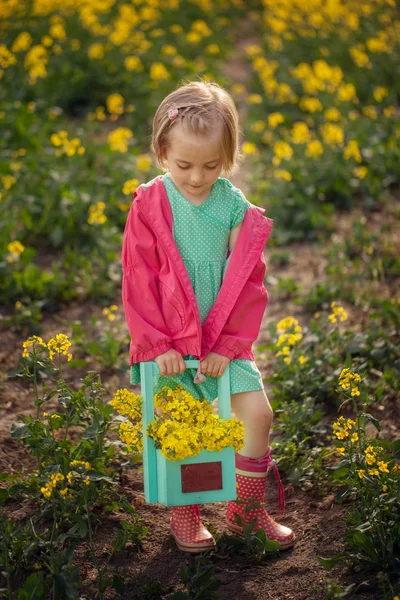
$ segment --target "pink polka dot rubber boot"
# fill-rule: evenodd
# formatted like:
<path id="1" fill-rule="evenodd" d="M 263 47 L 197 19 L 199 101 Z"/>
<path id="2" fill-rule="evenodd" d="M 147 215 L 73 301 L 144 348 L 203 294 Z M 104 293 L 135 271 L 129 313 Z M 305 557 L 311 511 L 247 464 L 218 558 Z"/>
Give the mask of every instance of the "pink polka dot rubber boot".
<path id="1" fill-rule="evenodd" d="M 198 505 L 187 505 L 183 506 L 172 507 L 171 512 L 170 527 L 172 535 L 178 548 L 183 552 L 196 553 L 201 553 L 213 549 L 216 544 L 213 536 L 204 526 L 201 521 L 199 512 Z"/>
<path id="2" fill-rule="evenodd" d="M 284 513 L 284 490 L 275 461 L 271 457 L 271 448 L 269 447 L 266 455 L 259 459 L 248 458 L 239 454 L 235 454 L 237 489 L 237 499 L 242 502 L 228 501 L 226 520 L 229 530 L 239 535 L 243 534 L 242 525 L 236 522 L 235 513 L 239 516 L 240 520 L 246 525 L 256 518 L 254 533 L 260 527 L 264 529 L 269 539 L 278 541 L 282 550 L 293 547 L 295 536 L 291 529 L 276 522 L 268 514 L 265 507 L 253 508 L 247 511 L 244 522 L 244 512 L 251 504 L 264 502 L 267 473 L 271 465 L 273 469 L 275 478 L 278 482 L 279 490 L 279 509 Z"/>

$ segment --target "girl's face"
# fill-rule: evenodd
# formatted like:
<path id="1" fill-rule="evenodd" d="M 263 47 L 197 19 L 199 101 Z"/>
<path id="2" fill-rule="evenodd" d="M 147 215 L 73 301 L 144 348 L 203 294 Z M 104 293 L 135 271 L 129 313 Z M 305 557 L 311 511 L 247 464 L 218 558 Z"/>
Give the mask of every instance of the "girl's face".
<path id="1" fill-rule="evenodd" d="M 176 186 L 183 195 L 194 202 L 201 202 L 209 195 L 212 186 L 219 176 L 222 169 L 222 158 L 220 146 L 221 134 L 220 126 L 209 136 L 205 137 L 192 134 L 178 122 L 171 130 L 169 137 L 169 145 L 164 151 L 164 155 L 169 167 L 171 178 Z"/>

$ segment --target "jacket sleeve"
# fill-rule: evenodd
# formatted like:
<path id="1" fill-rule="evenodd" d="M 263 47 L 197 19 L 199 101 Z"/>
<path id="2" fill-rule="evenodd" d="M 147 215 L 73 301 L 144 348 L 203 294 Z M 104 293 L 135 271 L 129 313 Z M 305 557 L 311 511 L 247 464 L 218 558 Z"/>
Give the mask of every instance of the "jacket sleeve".
<path id="1" fill-rule="evenodd" d="M 130 350 L 131 364 L 151 360 L 170 349 L 172 345 L 170 336 L 160 308 L 160 301 L 158 285 L 158 276 L 160 268 L 156 237 L 154 233 L 149 227 L 134 201 L 129 212 L 124 232 L 122 251 L 122 297 L 126 320 L 131 339 Z"/>
<path id="2" fill-rule="evenodd" d="M 212 351 L 227 357 L 233 360 L 238 355 L 243 352 L 248 353 L 249 359 L 253 358 L 251 348 L 252 344 L 258 337 L 261 326 L 264 313 L 268 300 L 268 293 L 263 282 L 266 270 L 266 263 L 262 252 L 254 268 L 242 290 L 217 340 L 212 349 Z"/>

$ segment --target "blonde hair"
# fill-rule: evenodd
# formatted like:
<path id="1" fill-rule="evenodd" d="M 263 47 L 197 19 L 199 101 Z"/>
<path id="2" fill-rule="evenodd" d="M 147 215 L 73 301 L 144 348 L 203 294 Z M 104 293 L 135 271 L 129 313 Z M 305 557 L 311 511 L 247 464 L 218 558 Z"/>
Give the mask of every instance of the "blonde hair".
<path id="1" fill-rule="evenodd" d="M 222 169 L 224 173 L 233 173 L 237 168 L 241 157 L 239 149 L 239 138 L 240 130 L 238 113 L 232 98 L 229 93 L 215 82 L 195 81 L 184 84 L 169 94 L 161 103 L 157 110 L 153 120 L 153 127 L 151 149 L 155 154 L 158 165 L 164 170 L 167 169 L 163 152 L 168 146 L 169 133 L 176 123 L 185 124 L 191 133 L 196 135 L 205 136 L 215 131 L 216 124 L 220 123 L 222 127 L 221 139 Z M 178 109 L 178 115 L 173 119 L 169 118 L 168 111 L 172 108 Z"/>

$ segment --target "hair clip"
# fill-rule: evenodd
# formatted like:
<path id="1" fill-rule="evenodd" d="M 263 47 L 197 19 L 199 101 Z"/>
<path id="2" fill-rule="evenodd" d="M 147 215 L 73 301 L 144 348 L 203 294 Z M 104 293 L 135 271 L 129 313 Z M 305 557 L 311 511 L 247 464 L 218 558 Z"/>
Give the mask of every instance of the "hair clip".
<path id="1" fill-rule="evenodd" d="M 173 121 L 177 118 L 178 114 L 178 109 L 177 107 L 173 107 L 168 110 L 168 116 L 171 121 Z"/>

